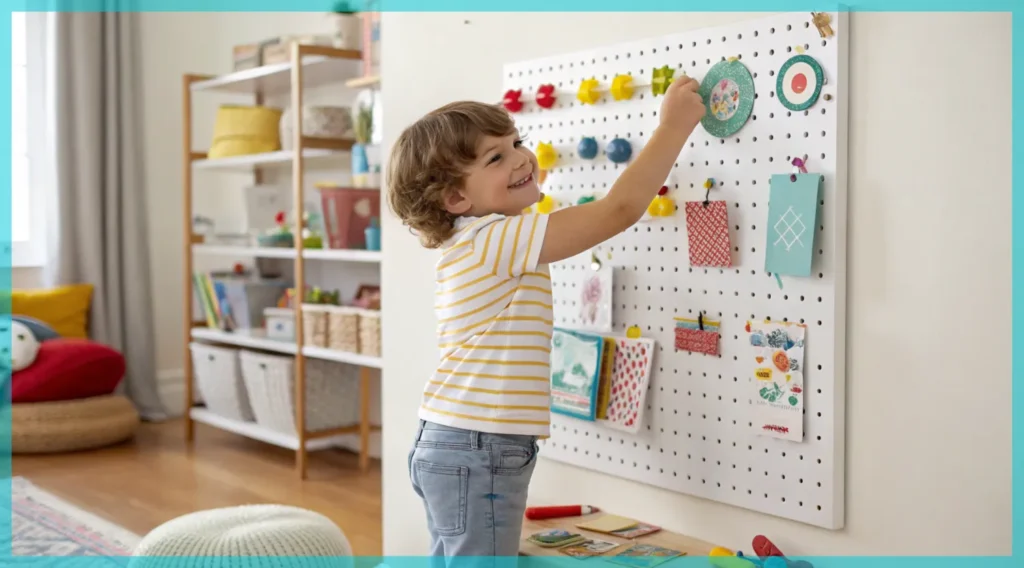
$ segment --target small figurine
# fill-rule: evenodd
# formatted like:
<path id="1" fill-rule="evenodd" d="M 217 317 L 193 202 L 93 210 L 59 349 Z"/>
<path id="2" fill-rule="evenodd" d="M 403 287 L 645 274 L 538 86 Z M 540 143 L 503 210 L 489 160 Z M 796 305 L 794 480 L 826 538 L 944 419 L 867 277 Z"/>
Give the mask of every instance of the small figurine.
<path id="1" fill-rule="evenodd" d="M 630 159 L 632 151 L 630 143 L 627 140 L 619 138 L 615 138 L 609 142 L 606 148 L 606 152 L 610 160 L 615 163 L 622 163 L 626 162 Z"/>
<path id="2" fill-rule="evenodd" d="M 674 71 L 666 65 L 662 67 L 654 69 L 652 75 L 652 94 L 656 96 L 659 95 L 664 95 L 673 80 Z"/>
<path id="3" fill-rule="evenodd" d="M 831 37 L 834 35 L 834 31 L 831 26 L 831 18 L 830 14 L 823 12 L 811 12 L 813 23 L 819 31 L 820 37 L 825 38 Z"/>
<path id="4" fill-rule="evenodd" d="M 539 142 L 535 153 L 539 167 L 543 170 L 549 170 L 553 167 L 557 160 L 557 154 L 551 143 Z"/>
<path id="5" fill-rule="evenodd" d="M 632 97 L 634 92 L 633 87 L 633 78 L 629 75 L 618 75 L 613 78 L 610 90 L 613 98 L 617 101 L 626 100 Z"/>
<path id="6" fill-rule="evenodd" d="M 543 108 L 548 109 L 552 108 L 556 102 L 555 89 L 554 85 L 550 84 L 546 84 L 538 87 L 538 91 L 536 97 L 537 104 Z"/>
<path id="7" fill-rule="evenodd" d="M 577 151 L 580 158 L 587 159 L 594 159 L 598 152 L 598 145 L 595 137 L 583 137 L 578 144 Z"/>
<path id="8" fill-rule="evenodd" d="M 502 103 L 505 108 L 511 113 L 516 113 L 522 110 L 523 104 L 520 99 L 522 94 L 522 90 L 509 90 L 504 95 Z"/>
<path id="9" fill-rule="evenodd" d="M 598 87 L 598 81 L 594 78 L 586 79 L 581 82 L 577 95 L 577 99 L 583 104 L 587 104 L 594 105 L 600 98 L 600 93 Z"/>
<path id="10" fill-rule="evenodd" d="M 662 186 L 658 193 L 658 196 L 654 198 L 648 207 L 647 212 L 651 217 L 665 217 L 670 216 L 675 212 L 676 207 L 673 199 L 667 196 L 668 186 Z"/>

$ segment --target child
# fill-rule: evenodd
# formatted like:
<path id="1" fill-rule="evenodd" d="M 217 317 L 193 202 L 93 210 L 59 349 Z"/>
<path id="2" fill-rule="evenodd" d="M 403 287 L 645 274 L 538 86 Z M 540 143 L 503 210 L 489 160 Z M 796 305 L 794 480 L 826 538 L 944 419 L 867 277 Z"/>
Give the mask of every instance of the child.
<path id="1" fill-rule="evenodd" d="M 553 322 L 551 288 L 548 264 L 575 256 L 635 225 L 663 184 L 688 138 L 706 112 L 695 80 L 682 76 L 668 88 L 660 109 L 660 125 L 604 198 L 544 215 L 523 212 L 540 199 L 538 163 L 533 153 L 524 145 L 510 116 L 498 106 L 471 102 L 454 102 L 430 113 L 401 133 L 391 152 L 388 180 L 390 205 L 403 222 L 417 232 L 426 247 L 444 249 L 436 268 L 436 310 L 440 363 L 429 375 L 419 413 L 420 424 L 408 464 L 413 487 L 425 505 L 434 556 L 518 556 L 529 482 L 536 463 L 537 439 L 549 434 L 549 362 Z"/>

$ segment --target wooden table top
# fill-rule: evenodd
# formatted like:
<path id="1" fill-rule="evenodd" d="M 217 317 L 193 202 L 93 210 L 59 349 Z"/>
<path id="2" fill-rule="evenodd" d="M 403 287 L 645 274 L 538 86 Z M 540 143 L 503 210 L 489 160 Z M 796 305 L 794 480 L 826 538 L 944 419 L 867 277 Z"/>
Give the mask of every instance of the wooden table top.
<path id="1" fill-rule="evenodd" d="M 567 517 L 534 521 L 524 519 L 520 552 L 521 556 L 562 556 L 558 548 L 547 548 L 539 546 L 527 540 L 532 534 L 549 529 L 559 529 L 578 533 L 588 538 L 623 544 L 632 542 L 655 545 L 684 552 L 688 556 L 708 556 L 716 545 L 691 537 L 663 529 L 657 532 L 630 540 L 610 535 L 583 530 L 576 527 L 576 525 L 611 513 L 602 511 L 583 516 Z M 606 553 L 601 556 L 612 556 L 619 553 L 629 547 L 621 546 Z"/>

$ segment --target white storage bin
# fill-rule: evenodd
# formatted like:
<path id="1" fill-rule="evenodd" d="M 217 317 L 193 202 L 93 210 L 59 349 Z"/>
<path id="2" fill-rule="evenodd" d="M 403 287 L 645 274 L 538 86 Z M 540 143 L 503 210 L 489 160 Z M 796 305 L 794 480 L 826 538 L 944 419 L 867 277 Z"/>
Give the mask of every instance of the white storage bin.
<path id="1" fill-rule="evenodd" d="M 357 308 L 338 306 L 330 306 L 327 312 L 328 316 L 328 348 L 353 353 L 359 353 L 359 315 L 361 310 Z"/>
<path id="2" fill-rule="evenodd" d="M 303 316 L 303 344 L 309 346 L 324 347 L 328 347 L 328 305 L 314 304 L 302 304 Z"/>
<path id="3" fill-rule="evenodd" d="M 201 396 L 209 411 L 220 416 L 231 419 L 250 422 L 255 419 L 248 396 L 248 390 L 242 378 L 237 349 L 219 347 L 193 342 L 190 345 L 195 381 Z"/>
<path id="4" fill-rule="evenodd" d="M 264 313 L 266 336 L 270 339 L 289 340 L 293 341 L 295 338 L 295 315 L 293 310 L 288 308 L 265 308 Z"/>
<path id="5" fill-rule="evenodd" d="M 288 435 L 297 435 L 295 424 L 295 388 L 294 357 L 272 355 L 243 350 L 240 354 L 242 372 L 257 423 L 266 428 Z M 335 362 L 306 358 L 306 429 L 312 432 L 352 425 L 358 421 L 359 399 L 358 381 L 347 366 Z"/>

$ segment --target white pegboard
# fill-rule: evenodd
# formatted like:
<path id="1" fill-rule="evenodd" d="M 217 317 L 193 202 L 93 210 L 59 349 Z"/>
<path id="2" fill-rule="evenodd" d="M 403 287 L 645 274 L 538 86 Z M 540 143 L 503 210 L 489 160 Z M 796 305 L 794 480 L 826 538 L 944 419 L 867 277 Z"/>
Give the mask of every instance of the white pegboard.
<path id="1" fill-rule="evenodd" d="M 600 259 L 615 266 L 614 328 L 617 335 L 636 324 L 657 343 L 643 426 L 635 437 L 598 424 L 554 414 L 551 438 L 541 443 L 544 457 L 684 493 L 832 529 L 844 525 L 845 288 L 846 207 L 846 49 L 848 33 L 846 13 L 831 13 L 833 36 L 823 39 L 806 11 L 507 65 L 504 70 L 504 89 L 521 89 L 524 108 L 514 117 L 529 146 L 550 142 L 560 157 L 543 185 L 560 207 L 572 206 L 582 195 L 604 196 L 626 165 L 615 165 L 601 152 L 593 161 L 576 157 L 576 145 L 583 136 L 595 136 L 601 148 L 616 136 L 629 140 L 635 157 L 657 124 L 662 97 L 650 94 L 651 70 L 665 65 L 699 79 L 717 62 L 735 56 L 752 72 L 757 96 L 750 119 L 740 131 L 725 139 L 714 138 L 698 126 L 665 183 L 679 208 L 674 216 L 641 222 L 596 249 Z M 752 370 L 742 358 L 749 348 L 743 329 L 747 319 L 802 321 L 807 327 L 803 443 L 788 442 L 759 435 L 750 419 L 753 407 L 749 395 Z M 770 176 L 792 172 L 791 158 L 808 155 L 808 171 L 824 177 L 811 278 L 783 277 L 783 289 L 764 269 Z M 703 182 L 709 177 L 719 182 L 709 198 L 728 202 L 733 267 L 726 269 L 690 268 L 683 203 L 704 198 Z M 807 111 L 790 112 L 775 98 L 776 75 L 784 62 L 802 49 L 821 64 L 825 77 L 821 98 Z M 695 316 L 700 311 L 721 322 L 720 358 L 673 350 L 673 316 Z M 589 266 L 590 253 L 551 266 L 557 326 L 575 327 L 579 291 L 576 285 Z M 613 76 L 630 73 L 639 87 L 631 100 L 616 101 L 606 93 Z M 581 80 L 597 78 L 605 92 L 598 105 L 583 105 L 575 99 Z M 533 103 L 538 85 L 555 84 L 558 102 L 549 110 Z"/>

